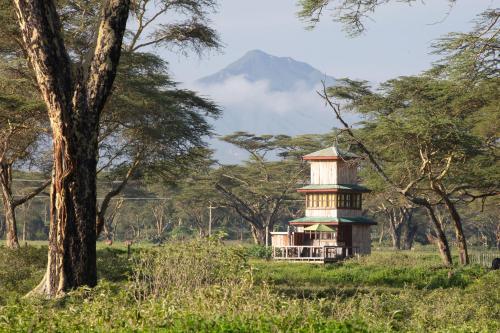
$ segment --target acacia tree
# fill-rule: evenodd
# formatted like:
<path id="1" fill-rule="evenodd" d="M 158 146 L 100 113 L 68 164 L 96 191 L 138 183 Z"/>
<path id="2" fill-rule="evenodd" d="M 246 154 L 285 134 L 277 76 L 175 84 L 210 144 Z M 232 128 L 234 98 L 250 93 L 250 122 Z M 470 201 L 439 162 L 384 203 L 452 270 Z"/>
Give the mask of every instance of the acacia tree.
<path id="1" fill-rule="evenodd" d="M 199 237 L 204 237 L 208 235 L 209 223 L 209 218 L 212 217 L 212 227 L 222 219 L 221 211 L 228 212 L 224 210 L 224 201 L 220 194 L 215 188 L 215 184 L 217 180 L 216 173 L 213 169 L 214 162 L 211 158 L 212 152 L 205 149 L 205 155 L 201 158 L 197 160 L 197 165 L 179 181 L 173 200 L 174 205 L 177 216 L 189 222 L 191 226 L 197 229 Z"/>
<path id="2" fill-rule="evenodd" d="M 97 2 L 77 1 L 62 1 L 59 16 L 54 2 L 30 1 L 14 1 L 22 38 L 44 100 L 47 104 L 53 132 L 54 156 L 55 161 L 51 201 L 51 243 L 47 274 L 36 291 L 51 295 L 55 295 L 75 286 L 86 284 L 91 286 L 96 283 L 95 264 L 95 220 L 96 216 L 95 181 L 100 117 L 107 98 L 110 94 L 117 68 L 130 5 L 130 1 L 107 1 L 100 7 Z M 214 2 L 210 0 L 191 1 L 187 0 L 157 2 L 156 12 L 147 17 L 146 8 L 152 8 L 148 0 L 133 1 L 132 12 L 140 22 L 139 28 L 146 29 L 153 34 L 135 40 L 144 45 L 156 45 L 167 42 L 189 44 L 195 48 L 199 39 L 218 43 L 215 33 L 206 26 L 206 8 L 214 8 Z M 172 10 L 180 15 L 190 12 L 194 13 L 193 20 L 176 22 L 169 25 L 158 24 L 157 20 L 168 10 Z M 94 225 L 89 221 L 94 214 Z"/>
<path id="3" fill-rule="evenodd" d="M 417 230 L 417 227 L 413 219 L 414 212 L 415 208 L 408 204 L 406 200 L 401 201 L 399 197 L 389 197 L 384 193 L 382 193 L 371 199 L 376 207 L 372 211 L 373 214 L 381 214 L 387 223 L 388 227 L 387 229 L 391 238 L 393 250 L 410 249 Z"/>
<path id="4" fill-rule="evenodd" d="M 218 107 L 213 103 L 188 90 L 177 88 L 168 75 L 165 62 L 154 55 L 145 53 L 129 53 L 124 56 L 117 76 L 114 93 L 104 111 L 100 126 L 100 140 L 99 144 L 100 160 L 99 172 L 106 172 L 106 178 L 118 183 L 106 194 L 98 209 L 97 218 L 97 235 L 101 232 L 105 218 L 106 211 L 112 198 L 118 195 L 123 191 L 131 177 L 146 176 L 153 174 L 159 175 L 168 180 L 174 179 L 191 167 L 190 164 L 195 164 L 205 145 L 203 138 L 211 134 L 211 128 L 206 119 L 208 117 L 216 117 L 219 113 Z"/>
<path id="5" fill-rule="evenodd" d="M 10 60 L 6 50 L 0 60 L 0 158 L 0 186 L 2 194 L 2 201 L 5 214 L 6 244 L 8 248 L 19 248 L 16 219 L 16 208 L 25 203 L 45 189 L 50 182 L 50 179 L 44 182 L 27 193 L 16 197 L 12 182 L 13 165 L 25 163 L 33 164 L 43 169 L 43 161 L 44 139 L 48 125 L 46 119 L 44 107 L 34 89 L 29 89 L 31 83 L 26 74 L 26 67 L 24 62 L 17 62 Z"/>
<path id="6" fill-rule="evenodd" d="M 301 156 L 305 153 L 297 153 L 298 147 L 290 137 L 266 135 L 258 136 L 244 132 L 237 132 L 222 139 L 225 141 L 231 143 L 242 149 L 246 150 L 250 155 L 249 160 L 243 165 L 237 165 L 223 166 L 217 170 L 216 179 L 216 188 L 224 198 L 225 205 L 234 209 L 251 227 L 254 239 L 257 244 L 264 244 L 266 237 L 266 230 L 272 231 L 275 224 L 280 218 L 287 200 L 291 198 L 298 185 L 305 183 L 306 171 L 306 164 L 298 159 L 294 153 Z M 272 154 L 283 157 L 280 162 L 268 160 Z"/>
<path id="7" fill-rule="evenodd" d="M 350 101 L 349 107 L 370 115 L 370 120 L 366 121 L 361 132 L 363 143 L 357 138 L 358 145 L 369 155 L 370 161 L 375 160 L 382 161 L 385 170 L 389 170 L 391 177 L 382 169 L 380 161 L 375 166 L 380 175 L 397 191 L 414 203 L 427 208 L 438 232 L 441 227 L 439 221 L 432 216 L 430 206 L 443 205 L 447 208 L 453 224 L 462 264 L 468 264 L 467 244 L 463 229 L 462 219 L 456 205 L 457 197 L 464 196 L 458 192 L 469 190 L 482 192 L 476 196 L 490 196 L 498 193 L 495 182 L 490 175 L 484 173 L 481 165 L 472 166 L 479 160 L 485 165 L 495 165 L 494 156 L 488 154 L 490 139 L 473 134 L 474 116 L 484 108 L 490 109 L 497 100 L 495 89 L 490 89 L 491 83 L 467 89 L 463 84 L 423 76 L 402 78 L 384 83 L 381 94 L 367 90 L 363 83 L 344 80 L 345 86 L 329 88 L 329 94 Z M 402 191 L 402 186 L 397 183 L 396 179 L 407 182 L 409 191 Z M 340 107 L 332 103 L 327 95 L 326 98 L 340 118 Z M 463 177 L 470 178 L 471 182 L 463 182 Z M 352 131 L 347 127 L 347 133 L 355 137 Z M 366 148 L 366 144 L 370 144 L 370 151 Z"/>
<path id="8" fill-rule="evenodd" d="M 89 62 L 73 62 L 65 45 L 61 23 L 54 1 L 24 0 L 14 0 L 14 5 L 24 46 L 48 112 L 52 130 L 53 152 L 54 163 L 50 198 L 51 215 L 48 262 L 46 274 L 34 292 L 54 296 L 58 295 L 71 288 L 83 285 L 93 286 L 97 283 L 96 264 L 96 173 L 98 141 L 98 127 L 100 115 L 112 87 L 120 57 L 122 41 L 129 10 L 130 0 L 109 0 L 103 4 L 101 18 L 97 28 L 95 47 L 89 53 Z"/>

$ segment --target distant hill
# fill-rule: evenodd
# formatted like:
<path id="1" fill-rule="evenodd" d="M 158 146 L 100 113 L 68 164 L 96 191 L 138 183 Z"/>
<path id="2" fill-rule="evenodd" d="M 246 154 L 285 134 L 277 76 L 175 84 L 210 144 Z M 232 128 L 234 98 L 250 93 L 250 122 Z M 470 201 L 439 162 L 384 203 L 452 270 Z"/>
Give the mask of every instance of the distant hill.
<path id="1" fill-rule="evenodd" d="M 335 83 L 335 78 L 328 76 L 306 63 L 295 60 L 289 57 L 279 57 L 268 54 L 260 50 L 253 50 L 248 52 L 242 57 L 221 70 L 211 75 L 205 77 L 198 80 L 197 83 L 204 85 L 209 85 L 220 84 L 229 78 L 237 76 L 242 76 L 247 80 L 251 82 L 264 81 L 268 81 L 270 89 L 274 91 L 289 91 L 301 87 L 312 89 L 325 81 L 327 85 L 331 85 Z"/>
<path id="2" fill-rule="evenodd" d="M 211 98 L 223 108 L 223 116 L 213 123 L 216 134 L 223 136 L 238 131 L 245 131 L 257 134 L 283 134 L 292 136 L 300 134 L 323 133 L 330 131 L 337 123 L 331 111 L 324 107 L 324 103 L 316 93 L 321 87 L 321 82 L 325 81 L 327 85 L 334 85 L 336 81 L 334 77 L 326 75 L 308 64 L 288 57 L 280 57 L 268 54 L 259 50 L 253 50 L 248 52 L 242 57 L 218 72 L 200 79 L 195 84 L 195 89 Z M 211 147 L 215 149 L 215 156 L 221 163 L 237 163 L 246 158 L 246 154 L 230 145 L 215 139 L 210 142 Z"/>

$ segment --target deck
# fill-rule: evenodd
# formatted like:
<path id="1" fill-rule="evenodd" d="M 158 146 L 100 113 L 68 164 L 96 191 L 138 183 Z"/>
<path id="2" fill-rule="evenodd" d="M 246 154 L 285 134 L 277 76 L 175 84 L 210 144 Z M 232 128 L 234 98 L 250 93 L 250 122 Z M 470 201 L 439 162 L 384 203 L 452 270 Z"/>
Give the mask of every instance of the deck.
<path id="1" fill-rule="evenodd" d="M 333 246 L 330 245 L 326 246 L 272 246 L 272 256 L 275 260 L 298 261 L 323 262 L 325 263 L 330 262 L 335 262 L 355 256 L 359 256 L 360 252 L 358 247 Z"/>

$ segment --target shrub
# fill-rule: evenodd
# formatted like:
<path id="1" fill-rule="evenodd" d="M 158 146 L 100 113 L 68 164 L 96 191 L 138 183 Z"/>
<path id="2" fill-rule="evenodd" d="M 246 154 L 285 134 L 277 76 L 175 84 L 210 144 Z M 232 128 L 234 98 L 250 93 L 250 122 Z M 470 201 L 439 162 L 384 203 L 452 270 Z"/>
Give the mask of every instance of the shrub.
<path id="1" fill-rule="evenodd" d="M 246 253 L 249 257 L 261 259 L 270 259 L 272 255 L 272 249 L 273 248 L 260 245 L 253 245 L 246 248 Z"/>
<path id="2" fill-rule="evenodd" d="M 139 301 L 151 297 L 155 298 L 166 295 L 171 292 L 187 293 L 204 286 L 215 285 L 228 285 L 249 280 L 250 275 L 245 273 L 250 271 L 246 258 L 240 249 L 225 246 L 216 240 L 196 240 L 187 242 L 171 243 L 154 249 L 144 250 L 134 257 L 130 288 L 133 294 Z"/>
<path id="3" fill-rule="evenodd" d="M 28 246 L 13 250 L 1 246 L 0 251 L 0 304 L 4 304 L 8 297 L 25 295 L 28 292 L 40 281 L 44 274 L 47 261 L 47 247 L 39 248 Z"/>

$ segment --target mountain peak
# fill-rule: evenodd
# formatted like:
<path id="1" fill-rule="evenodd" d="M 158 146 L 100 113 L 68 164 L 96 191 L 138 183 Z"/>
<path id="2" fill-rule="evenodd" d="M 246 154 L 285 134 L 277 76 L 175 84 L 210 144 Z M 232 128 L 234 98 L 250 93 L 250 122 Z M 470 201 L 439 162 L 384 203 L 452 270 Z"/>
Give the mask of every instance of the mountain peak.
<path id="1" fill-rule="evenodd" d="M 335 79 L 326 75 L 308 64 L 303 62 L 297 61 L 289 57 L 280 57 L 269 54 L 261 50 L 255 49 L 247 52 L 240 58 L 223 69 L 211 75 L 197 81 L 204 85 L 222 84 L 228 79 L 232 77 L 242 76 L 247 80 L 251 82 L 262 81 L 267 81 L 271 90 L 280 91 L 288 91 L 293 90 L 299 86 L 305 87 L 311 89 L 318 85 L 324 80 L 330 85 L 334 83 Z"/>

